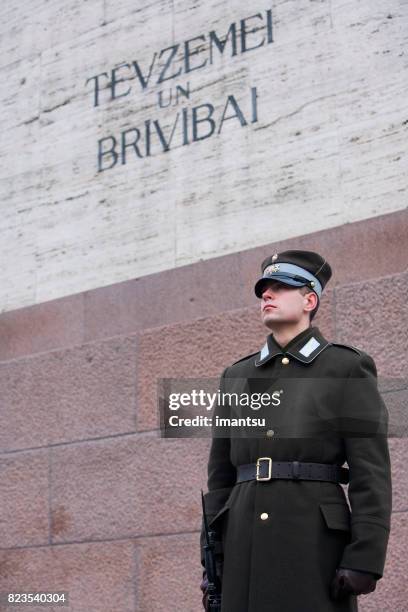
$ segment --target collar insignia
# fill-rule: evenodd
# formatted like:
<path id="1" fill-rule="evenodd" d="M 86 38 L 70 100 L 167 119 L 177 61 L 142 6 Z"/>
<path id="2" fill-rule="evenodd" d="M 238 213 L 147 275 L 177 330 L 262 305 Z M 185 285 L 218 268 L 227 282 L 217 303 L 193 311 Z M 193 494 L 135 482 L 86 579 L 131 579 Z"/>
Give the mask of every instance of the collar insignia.
<path id="1" fill-rule="evenodd" d="M 266 342 L 262 349 L 260 355 L 260 361 L 264 359 L 269 353 L 268 345 Z"/>
<path id="2" fill-rule="evenodd" d="M 279 355 L 288 355 L 293 357 L 302 363 L 307 364 L 313 362 L 318 355 L 331 344 L 323 337 L 320 331 L 317 327 L 311 327 L 306 334 L 302 333 L 301 337 L 282 349 L 275 341 L 272 334 L 269 335 L 266 342 L 260 352 L 258 360 L 255 360 L 255 366 L 261 366 L 268 362 L 273 358 Z"/>
<path id="3" fill-rule="evenodd" d="M 320 342 L 317 341 L 315 337 L 311 337 L 308 341 L 299 351 L 299 353 L 306 357 L 309 357 L 312 352 L 313 352 L 320 346 Z"/>

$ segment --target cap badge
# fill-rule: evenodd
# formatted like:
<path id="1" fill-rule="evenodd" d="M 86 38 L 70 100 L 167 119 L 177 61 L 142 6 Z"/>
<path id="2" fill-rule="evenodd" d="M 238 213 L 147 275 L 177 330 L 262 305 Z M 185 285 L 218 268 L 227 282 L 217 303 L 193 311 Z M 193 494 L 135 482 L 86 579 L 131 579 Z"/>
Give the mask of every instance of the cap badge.
<path id="1" fill-rule="evenodd" d="M 273 254 L 273 255 L 271 259 L 272 262 L 276 261 L 276 260 L 278 257 L 278 253 L 277 253 Z"/>
<path id="2" fill-rule="evenodd" d="M 280 266 L 278 265 L 280 264 L 271 264 L 266 267 L 263 273 L 267 275 L 279 271 Z"/>

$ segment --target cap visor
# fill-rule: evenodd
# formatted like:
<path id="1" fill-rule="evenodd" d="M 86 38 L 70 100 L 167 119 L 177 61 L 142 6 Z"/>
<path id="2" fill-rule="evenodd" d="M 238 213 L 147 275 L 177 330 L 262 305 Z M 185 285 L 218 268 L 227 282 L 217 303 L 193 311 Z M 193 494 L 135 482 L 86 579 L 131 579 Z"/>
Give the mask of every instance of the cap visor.
<path id="1" fill-rule="evenodd" d="M 301 287 L 306 285 L 306 283 L 301 281 L 296 280 L 282 275 L 275 274 L 272 276 L 259 279 L 255 285 L 254 290 L 257 297 L 261 298 L 266 285 L 270 281 L 277 281 L 284 284 L 296 287 Z"/>

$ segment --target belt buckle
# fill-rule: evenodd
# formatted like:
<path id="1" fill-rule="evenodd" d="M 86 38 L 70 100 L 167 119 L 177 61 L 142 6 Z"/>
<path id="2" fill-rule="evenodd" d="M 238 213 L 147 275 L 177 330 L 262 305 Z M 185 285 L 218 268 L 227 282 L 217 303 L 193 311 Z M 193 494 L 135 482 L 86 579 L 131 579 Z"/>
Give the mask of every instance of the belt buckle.
<path id="1" fill-rule="evenodd" d="M 271 457 L 259 457 L 256 462 L 256 480 L 259 481 L 267 481 L 271 479 L 272 475 L 272 466 L 273 462 Z M 264 477 L 260 477 L 259 473 L 260 467 L 260 461 L 261 461 L 266 459 L 269 463 L 268 468 L 268 476 Z"/>

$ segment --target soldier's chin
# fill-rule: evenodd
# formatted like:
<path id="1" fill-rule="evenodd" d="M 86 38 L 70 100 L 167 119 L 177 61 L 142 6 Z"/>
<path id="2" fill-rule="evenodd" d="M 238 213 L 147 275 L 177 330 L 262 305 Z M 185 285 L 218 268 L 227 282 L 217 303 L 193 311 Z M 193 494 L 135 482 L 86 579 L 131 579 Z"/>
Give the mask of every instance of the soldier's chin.
<path id="1" fill-rule="evenodd" d="M 282 320 L 282 314 L 280 314 L 277 310 L 273 309 L 274 310 L 270 310 L 262 312 L 262 319 L 265 324 L 269 321 L 278 321 Z"/>
<path id="2" fill-rule="evenodd" d="M 297 321 L 294 317 L 286 314 L 286 315 L 281 312 L 275 311 L 269 312 L 262 313 L 262 319 L 263 323 L 267 326 L 270 324 L 279 323 L 291 323 Z"/>

